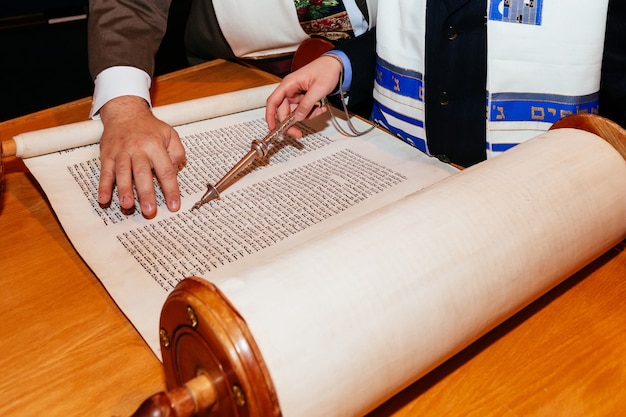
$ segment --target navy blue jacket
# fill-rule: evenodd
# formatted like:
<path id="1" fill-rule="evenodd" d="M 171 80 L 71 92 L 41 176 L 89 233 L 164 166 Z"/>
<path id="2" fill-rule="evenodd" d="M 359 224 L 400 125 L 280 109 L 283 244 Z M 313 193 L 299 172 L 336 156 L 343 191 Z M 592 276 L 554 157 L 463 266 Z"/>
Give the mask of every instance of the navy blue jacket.
<path id="1" fill-rule="evenodd" d="M 463 166 L 469 166 L 486 159 L 486 75 L 487 69 L 486 0 L 439 0 L 428 2 L 426 18 L 425 97 L 426 134 L 429 140 L 429 151 L 443 160 L 450 161 Z M 611 0 L 609 10 L 600 95 L 600 113 L 626 127 L 626 44 L 623 37 L 626 32 L 626 2 Z M 363 108 L 372 105 L 371 93 L 373 88 L 375 57 L 375 29 L 365 35 L 336 47 L 346 53 L 351 60 L 353 68 L 353 79 L 350 94 L 350 108 L 363 115 Z"/>

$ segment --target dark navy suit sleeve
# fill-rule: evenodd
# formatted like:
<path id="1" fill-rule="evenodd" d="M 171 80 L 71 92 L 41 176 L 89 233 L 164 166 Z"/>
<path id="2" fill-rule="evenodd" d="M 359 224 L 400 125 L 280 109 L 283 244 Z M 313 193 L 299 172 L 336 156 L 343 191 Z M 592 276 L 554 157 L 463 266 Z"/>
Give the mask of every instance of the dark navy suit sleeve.
<path id="1" fill-rule="evenodd" d="M 360 36 L 340 44 L 335 48 L 345 53 L 350 60 L 352 68 L 352 81 L 349 93 L 349 106 L 350 110 L 367 117 L 371 111 L 372 93 L 374 83 L 375 67 L 376 30 L 375 28 Z"/>
<path id="2" fill-rule="evenodd" d="M 626 32 L 626 3 L 622 0 L 611 0 L 609 3 L 609 9 L 607 19 L 607 27 L 603 60 L 600 93 L 600 101 L 599 108 L 600 114 L 619 123 L 622 127 L 626 128 L 626 43 L 623 36 Z"/>

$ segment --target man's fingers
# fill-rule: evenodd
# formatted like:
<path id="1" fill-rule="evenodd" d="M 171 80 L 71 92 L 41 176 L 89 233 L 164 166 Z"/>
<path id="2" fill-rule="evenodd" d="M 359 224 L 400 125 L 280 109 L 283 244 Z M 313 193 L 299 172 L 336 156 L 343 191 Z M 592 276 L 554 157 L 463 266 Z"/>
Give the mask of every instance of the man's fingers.
<path id="1" fill-rule="evenodd" d="M 310 115 L 310 118 L 315 118 L 321 115 L 329 110 L 325 107 L 331 104 L 327 104 L 321 107 L 315 107 Z"/>
<path id="2" fill-rule="evenodd" d="M 117 186 L 120 205 L 123 211 L 127 212 L 135 207 L 135 194 L 138 199 L 143 216 L 151 219 L 157 214 L 156 194 L 154 178 L 155 174 L 160 183 L 168 208 L 174 212 L 180 208 L 180 196 L 177 181 L 177 172 L 183 166 L 185 159 L 185 150 L 176 131 L 166 124 L 154 117 L 144 103 L 140 109 L 124 111 L 128 106 L 119 106 L 111 100 L 111 106 L 107 106 L 105 114 L 101 112 L 103 123 L 107 122 L 100 143 L 102 165 L 98 199 L 103 205 L 110 201 L 113 190 Z M 133 100 L 129 99 L 120 104 L 133 104 Z"/>
<path id="3" fill-rule="evenodd" d="M 99 183 L 98 188 L 98 203 L 104 207 L 109 205 L 112 197 L 113 189 L 115 183 L 114 162 L 109 160 L 102 160 L 101 163 L 101 167 Z"/>
<path id="4" fill-rule="evenodd" d="M 133 175 L 130 158 L 126 153 L 118 156 L 115 162 L 115 182 L 118 192 L 118 197 L 121 208 L 128 210 L 134 208 Z"/>
<path id="5" fill-rule="evenodd" d="M 177 132 L 172 129 L 171 132 L 171 136 L 167 146 L 167 152 L 169 156 L 171 162 L 174 166 L 178 168 L 182 166 L 185 161 L 186 152 Z"/>
<path id="6" fill-rule="evenodd" d="M 135 188 L 143 216 L 147 218 L 153 218 L 156 214 L 156 201 L 153 178 L 152 168 L 150 161 L 146 155 L 139 155 L 132 158 L 132 180 L 134 180 Z M 119 182 L 118 184 L 118 192 L 122 191 Z M 132 193 L 132 181 L 129 188 Z"/>
<path id="7" fill-rule="evenodd" d="M 158 180 L 165 199 L 167 206 L 170 211 L 177 211 L 180 207 L 180 193 L 177 179 L 178 165 L 174 165 L 169 158 L 164 158 L 154 162 L 154 170 Z"/>
<path id="8" fill-rule="evenodd" d="M 285 132 L 289 135 L 293 137 L 298 139 L 302 138 L 303 134 L 301 130 L 295 126 L 292 126 Z"/>

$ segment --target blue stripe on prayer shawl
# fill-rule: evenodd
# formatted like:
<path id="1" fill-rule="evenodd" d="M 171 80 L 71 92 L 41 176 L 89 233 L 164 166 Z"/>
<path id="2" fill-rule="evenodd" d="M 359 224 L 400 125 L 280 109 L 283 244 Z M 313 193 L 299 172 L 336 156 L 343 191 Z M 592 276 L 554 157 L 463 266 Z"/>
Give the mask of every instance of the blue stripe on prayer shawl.
<path id="1" fill-rule="evenodd" d="M 423 152 L 428 153 L 427 147 L 425 139 L 408 133 L 403 130 L 389 124 L 387 121 L 384 112 L 394 117 L 416 126 L 423 127 L 424 125 L 423 121 L 403 115 L 381 104 L 377 101 L 375 101 L 370 119 L 378 123 L 404 141 L 417 148 Z"/>
<path id="2" fill-rule="evenodd" d="M 490 122 L 520 122 L 520 121 L 553 123 L 566 116 L 574 114 L 587 113 L 598 113 L 598 93 L 582 96 L 569 96 L 550 94 L 520 93 L 497 93 L 492 95 L 489 117 Z"/>
<path id="3" fill-rule="evenodd" d="M 487 149 L 488 149 L 494 152 L 503 152 L 518 145 L 518 143 L 499 143 L 493 144 L 487 143 Z"/>
<path id="4" fill-rule="evenodd" d="M 419 72 L 401 68 L 390 63 L 377 56 L 376 69 L 376 82 L 386 89 L 400 95 L 423 101 L 423 85 L 422 74 Z"/>

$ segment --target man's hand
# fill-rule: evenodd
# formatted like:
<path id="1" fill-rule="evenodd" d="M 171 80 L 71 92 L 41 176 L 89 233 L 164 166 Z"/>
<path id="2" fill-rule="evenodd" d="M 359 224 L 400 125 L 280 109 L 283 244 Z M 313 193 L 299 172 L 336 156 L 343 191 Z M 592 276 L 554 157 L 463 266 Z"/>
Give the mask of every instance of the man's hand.
<path id="1" fill-rule="evenodd" d="M 114 186 L 117 186 L 120 204 L 123 209 L 129 210 L 134 207 L 133 182 L 135 187 L 143 216 L 147 218 L 153 218 L 157 212 L 155 192 L 153 184 L 153 175 L 156 175 L 170 211 L 177 211 L 180 207 L 180 195 L 177 180 L 178 167 L 182 164 L 185 158 L 185 150 L 176 131 L 170 126 L 154 117 L 147 103 L 141 98 L 133 96 L 123 96 L 111 100 L 102 107 L 100 114 L 104 127 L 100 143 L 101 171 L 98 192 L 98 201 L 102 206 L 110 203 Z"/>
<path id="2" fill-rule="evenodd" d="M 292 110 L 296 109 L 296 120 L 299 121 L 316 117 L 326 111 L 326 108 L 315 108 L 316 103 L 329 94 L 333 92 L 337 85 L 342 69 L 340 61 L 332 57 L 322 56 L 291 74 L 287 75 L 266 101 L 266 121 L 271 131 L 276 125 L 276 119 L 283 121 Z M 296 137 L 301 137 L 302 133 L 298 128 L 293 126 L 286 132 Z"/>

